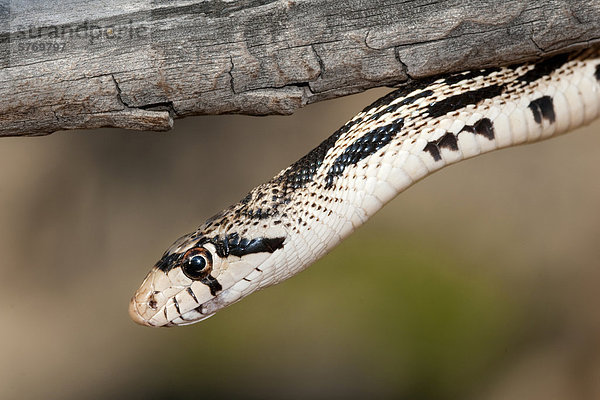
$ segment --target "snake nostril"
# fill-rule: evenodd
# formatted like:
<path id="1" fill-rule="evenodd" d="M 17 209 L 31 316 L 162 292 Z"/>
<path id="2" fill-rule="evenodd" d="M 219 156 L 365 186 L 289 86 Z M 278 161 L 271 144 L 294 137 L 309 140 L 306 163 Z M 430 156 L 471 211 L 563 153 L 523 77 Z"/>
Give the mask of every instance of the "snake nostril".
<path id="1" fill-rule="evenodd" d="M 154 295 L 151 295 L 148 302 L 148 306 L 153 309 L 156 309 L 157 307 L 157 302 L 154 298 Z"/>

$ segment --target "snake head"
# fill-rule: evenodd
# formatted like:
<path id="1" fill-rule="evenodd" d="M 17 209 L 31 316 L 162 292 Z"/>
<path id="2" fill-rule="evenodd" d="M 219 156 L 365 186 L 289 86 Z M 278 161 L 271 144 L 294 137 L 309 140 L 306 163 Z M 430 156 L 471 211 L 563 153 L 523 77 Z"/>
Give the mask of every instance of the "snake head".
<path id="1" fill-rule="evenodd" d="M 243 238 L 236 233 L 208 237 L 199 232 L 184 236 L 176 241 L 164 254 L 151 270 L 131 300 L 129 308 L 130 317 L 138 324 L 155 327 L 186 325 L 206 319 L 222 308 L 263 287 L 268 286 L 269 279 L 265 280 L 261 266 L 273 259 L 273 253 L 284 246 L 284 236 L 247 238 Z"/>

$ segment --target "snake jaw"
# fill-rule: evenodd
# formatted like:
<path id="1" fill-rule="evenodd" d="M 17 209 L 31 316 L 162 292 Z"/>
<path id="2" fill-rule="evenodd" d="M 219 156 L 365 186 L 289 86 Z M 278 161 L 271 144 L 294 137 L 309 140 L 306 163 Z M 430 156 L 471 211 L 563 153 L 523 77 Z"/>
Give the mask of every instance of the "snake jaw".
<path id="1" fill-rule="evenodd" d="M 208 318 L 221 309 L 236 302 L 261 287 L 258 277 L 263 275 L 260 269 L 265 263 L 270 264 L 271 253 L 253 253 L 242 257 L 232 256 L 225 258 L 216 257 L 210 279 L 193 280 L 186 276 L 179 264 L 175 263 L 168 268 L 156 267 L 152 269 L 132 298 L 129 305 L 129 314 L 133 321 L 144 326 L 155 327 L 188 325 Z M 210 282 L 219 284 L 217 292 Z M 213 250 L 210 245 L 206 247 Z"/>

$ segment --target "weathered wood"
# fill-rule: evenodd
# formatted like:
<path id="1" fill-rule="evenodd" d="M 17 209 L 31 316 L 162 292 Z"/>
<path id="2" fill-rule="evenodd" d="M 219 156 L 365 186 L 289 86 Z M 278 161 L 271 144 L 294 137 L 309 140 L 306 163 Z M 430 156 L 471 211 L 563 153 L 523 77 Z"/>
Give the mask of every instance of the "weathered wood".
<path id="1" fill-rule="evenodd" d="M 200 114 L 238 113 L 251 114 L 289 114 L 305 104 L 361 91 L 371 87 L 402 83 L 411 78 L 532 59 L 553 52 L 591 45 L 600 39 L 600 0 L 584 1 L 561 0 L 453 1 L 409 0 L 400 1 L 332 0 L 293 1 L 246 0 L 242 1 L 193 0 L 115 1 L 92 2 L 83 0 L 52 1 L 0 0 L 0 135 L 37 135 L 65 129 L 111 126 L 133 129 L 166 130 L 172 126 L 174 118 Z"/>

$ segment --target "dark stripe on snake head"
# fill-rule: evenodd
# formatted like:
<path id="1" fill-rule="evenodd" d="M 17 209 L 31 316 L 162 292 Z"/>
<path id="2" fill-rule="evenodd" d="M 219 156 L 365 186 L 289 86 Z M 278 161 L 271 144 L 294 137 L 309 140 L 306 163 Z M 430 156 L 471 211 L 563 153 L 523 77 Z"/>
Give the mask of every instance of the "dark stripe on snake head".
<path id="1" fill-rule="evenodd" d="M 222 258 L 224 258 L 230 255 L 241 256 L 248 254 L 263 252 L 273 253 L 277 249 L 283 248 L 284 237 L 267 238 L 263 237 L 252 239 L 242 238 L 236 233 L 223 236 L 217 236 L 210 238 L 200 235 L 195 245 L 197 248 L 207 243 L 211 243 L 215 246 L 217 255 Z M 155 264 L 155 268 L 167 273 L 172 268 L 180 263 L 183 253 L 165 253 L 161 259 Z M 216 284 L 212 283 L 215 288 L 218 283 L 215 279 Z"/>
<path id="2" fill-rule="evenodd" d="M 234 246 L 230 246 L 230 254 L 236 256 L 240 257 L 248 254 L 265 252 L 272 253 L 279 249 L 283 248 L 283 244 L 286 238 L 282 237 L 268 238 L 263 237 L 249 240 L 247 239 L 240 239 L 239 243 Z"/>
<path id="3" fill-rule="evenodd" d="M 176 297 L 175 296 L 171 298 L 173 298 L 173 303 L 178 314 L 181 315 L 181 313 L 179 303 Z"/>
<path id="4" fill-rule="evenodd" d="M 595 73 L 595 77 L 599 82 L 600 80 L 600 65 L 599 63 L 596 67 Z"/>
<path id="5" fill-rule="evenodd" d="M 173 253 L 171 254 L 165 253 L 161 259 L 155 264 L 155 268 L 160 270 L 164 272 L 166 272 L 171 269 L 171 267 L 179 261 L 179 260 L 183 255 L 184 254 L 177 253 Z"/>
<path id="6" fill-rule="evenodd" d="M 555 112 L 552 98 L 549 96 L 544 96 L 532 101 L 528 106 L 532 112 L 534 119 L 536 123 L 541 124 L 543 119 L 547 120 L 551 123 L 555 123 Z"/>
<path id="7" fill-rule="evenodd" d="M 191 288 L 192 287 L 188 287 L 186 290 L 188 294 L 192 297 L 193 301 L 199 304 L 199 302 L 195 294 Z"/>
<path id="8" fill-rule="evenodd" d="M 399 119 L 390 124 L 379 127 L 368 132 L 356 140 L 344 150 L 342 154 L 335 159 L 332 165 L 329 169 L 325 178 L 325 188 L 329 188 L 333 186 L 334 180 L 337 176 L 341 175 L 346 168 L 356 164 L 361 160 L 373 154 L 389 143 L 402 127 L 403 123 L 403 119 Z"/>
<path id="9" fill-rule="evenodd" d="M 489 140 L 493 140 L 495 138 L 495 134 L 493 124 L 491 120 L 487 118 L 483 118 L 472 125 L 465 125 L 459 133 L 463 132 L 467 132 L 483 136 Z"/>
<path id="10" fill-rule="evenodd" d="M 215 247 L 218 256 L 222 258 L 228 257 L 230 255 L 241 257 L 248 254 L 259 253 L 263 252 L 272 253 L 278 249 L 282 249 L 285 238 L 281 237 L 270 238 L 262 237 L 251 239 L 241 237 L 236 233 L 235 233 L 224 236 L 216 236 L 209 240 Z"/>
<path id="11" fill-rule="evenodd" d="M 213 277 L 209 274 L 207 277 L 200 279 L 200 282 L 204 284 L 209 287 L 210 292 L 212 296 L 215 296 L 218 292 L 222 290 L 222 287 L 218 280 Z"/>

